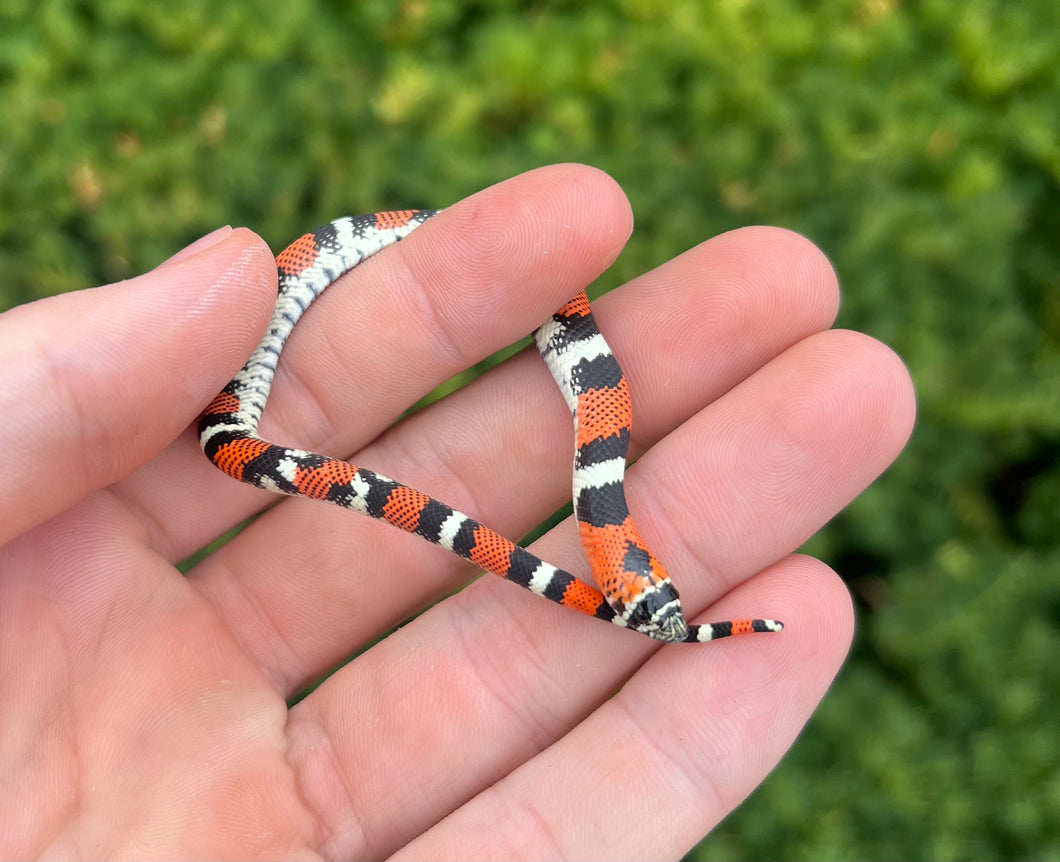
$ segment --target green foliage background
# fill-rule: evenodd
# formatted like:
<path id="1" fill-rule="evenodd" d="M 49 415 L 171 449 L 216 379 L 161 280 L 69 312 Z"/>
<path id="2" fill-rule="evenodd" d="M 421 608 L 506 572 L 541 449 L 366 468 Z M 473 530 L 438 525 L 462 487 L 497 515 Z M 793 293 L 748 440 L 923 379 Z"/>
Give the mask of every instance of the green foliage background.
<path id="1" fill-rule="evenodd" d="M 410 0 L 156 3 L 149 0 L 0 0 L 0 307 L 143 272 L 217 224 L 249 224 L 275 246 L 337 214 L 411 205 L 441 206 L 528 168 L 553 161 L 582 160 L 611 172 L 631 198 L 638 225 L 627 250 L 599 287 L 609 288 L 718 232 L 747 223 L 773 223 L 801 231 L 828 251 L 845 286 L 841 325 L 865 330 L 898 349 L 912 369 L 920 398 L 919 428 L 899 463 L 809 545 L 848 579 L 859 604 L 859 632 L 853 656 L 807 732 L 768 782 L 693 854 L 694 859 L 1060 858 L 1060 458 L 1060 5 L 1053 0 L 1023 2 L 848 0 L 821 5 L 790 0 L 607 0 L 603 2 Z"/>

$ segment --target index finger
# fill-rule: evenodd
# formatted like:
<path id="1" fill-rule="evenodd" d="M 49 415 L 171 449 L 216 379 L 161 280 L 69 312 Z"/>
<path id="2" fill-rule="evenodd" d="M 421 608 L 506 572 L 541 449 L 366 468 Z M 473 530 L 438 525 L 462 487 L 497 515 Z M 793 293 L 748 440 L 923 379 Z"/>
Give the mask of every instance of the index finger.
<path id="1" fill-rule="evenodd" d="M 548 315 L 607 268 L 623 246 L 632 226 L 628 202 L 613 180 L 598 170 L 576 165 L 558 165 L 532 171 L 492 187 L 447 208 L 405 240 L 350 271 L 336 281 L 299 322 L 283 353 L 259 433 L 266 439 L 344 458 L 369 442 L 423 396 L 458 373 L 532 331 Z M 156 545 L 169 559 L 180 559 L 278 498 L 223 477 L 206 461 L 191 430 L 154 463 L 122 483 L 119 490 L 127 501 L 152 516 L 146 519 Z M 210 495 L 211 507 L 200 505 L 204 493 Z"/>

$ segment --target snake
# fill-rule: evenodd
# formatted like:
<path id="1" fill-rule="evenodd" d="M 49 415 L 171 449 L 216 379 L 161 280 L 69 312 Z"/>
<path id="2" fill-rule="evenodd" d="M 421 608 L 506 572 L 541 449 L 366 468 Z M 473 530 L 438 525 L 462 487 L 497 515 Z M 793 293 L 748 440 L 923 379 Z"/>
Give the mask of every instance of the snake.
<path id="1" fill-rule="evenodd" d="M 770 619 L 738 619 L 697 625 L 686 622 L 678 592 L 664 566 L 648 548 L 632 518 L 625 495 L 624 480 L 632 426 L 632 404 L 628 382 L 593 317 L 587 294 L 582 290 L 534 331 L 533 339 L 571 413 L 574 426 L 573 506 L 579 537 L 597 587 L 545 561 L 499 533 L 423 492 L 347 461 L 269 442 L 257 433 L 283 347 L 300 318 L 329 285 L 360 263 L 404 238 L 442 210 L 411 209 L 340 218 L 300 237 L 277 256 L 278 290 L 274 310 L 264 336 L 243 367 L 201 413 L 198 424 L 199 444 L 210 461 L 229 477 L 268 491 L 325 501 L 386 522 L 437 545 L 479 567 L 574 611 L 627 628 L 666 644 L 704 642 L 741 634 L 781 631 L 783 623 Z"/>

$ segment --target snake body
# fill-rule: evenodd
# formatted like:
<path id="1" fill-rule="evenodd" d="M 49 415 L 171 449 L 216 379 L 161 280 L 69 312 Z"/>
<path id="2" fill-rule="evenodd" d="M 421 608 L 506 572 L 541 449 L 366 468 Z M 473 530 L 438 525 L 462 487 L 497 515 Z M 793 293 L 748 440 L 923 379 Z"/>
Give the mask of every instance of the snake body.
<path id="1" fill-rule="evenodd" d="M 780 631 L 782 623 L 768 619 L 745 619 L 690 626 L 684 618 L 678 594 L 661 562 L 650 552 L 630 516 L 623 485 L 632 418 L 629 388 L 616 358 L 595 324 L 585 292 L 579 293 L 534 332 L 536 345 L 565 399 L 573 417 L 576 438 L 573 486 L 574 506 L 580 537 L 599 590 L 541 559 L 476 520 L 413 488 L 348 462 L 267 442 L 257 432 L 284 344 L 302 314 L 331 283 L 365 259 L 400 240 L 437 213 L 433 210 L 405 210 L 337 219 L 295 241 L 277 257 L 280 290 L 267 332 L 245 365 L 205 409 L 198 426 L 200 443 L 209 460 L 230 477 L 270 491 L 322 500 L 383 520 L 436 544 L 484 569 L 571 609 L 635 630 L 664 643 L 701 642 L 745 633 Z"/>

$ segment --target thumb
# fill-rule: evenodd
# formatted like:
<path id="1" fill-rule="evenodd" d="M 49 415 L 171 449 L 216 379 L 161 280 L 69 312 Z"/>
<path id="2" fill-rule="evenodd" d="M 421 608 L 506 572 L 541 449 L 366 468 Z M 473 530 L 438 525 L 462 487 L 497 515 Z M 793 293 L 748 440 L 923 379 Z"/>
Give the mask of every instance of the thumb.
<path id="1" fill-rule="evenodd" d="M 0 485 L 0 544 L 74 504 L 85 495 L 130 473 L 167 446 L 240 365 L 264 329 L 275 295 L 275 264 L 267 245 L 249 230 L 222 227 L 148 273 L 123 282 L 37 301 L 0 314 L 0 451 L 3 455 L 4 477 Z"/>

